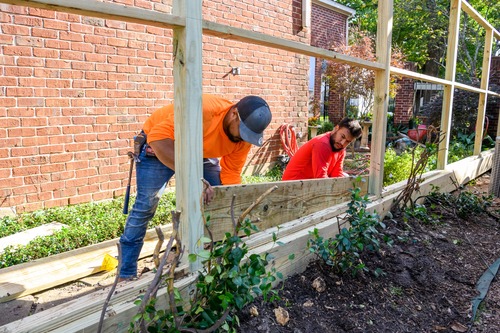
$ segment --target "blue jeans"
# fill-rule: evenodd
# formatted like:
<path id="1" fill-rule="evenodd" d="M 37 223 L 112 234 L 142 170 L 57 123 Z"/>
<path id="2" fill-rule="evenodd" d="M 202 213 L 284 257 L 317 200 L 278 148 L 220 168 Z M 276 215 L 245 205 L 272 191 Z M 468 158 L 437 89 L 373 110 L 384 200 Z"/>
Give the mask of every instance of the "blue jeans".
<path id="1" fill-rule="evenodd" d="M 136 277 L 137 273 L 137 261 L 144 242 L 144 237 L 147 230 L 149 221 L 153 218 L 157 208 L 159 200 L 165 189 L 167 183 L 174 174 L 174 171 L 166 166 L 155 157 L 145 156 L 145 144 L 139 156 L 140 162 L 136 163 L 137 196 L 126 222 L 125 228 L 120 240 L 122 256 L 121 268 L 118 277 L 126 279 Z M 212 186 L 221 185 L 220 178 L 220 167 L 218 159 L 204 159 L 204 177 Z"/>

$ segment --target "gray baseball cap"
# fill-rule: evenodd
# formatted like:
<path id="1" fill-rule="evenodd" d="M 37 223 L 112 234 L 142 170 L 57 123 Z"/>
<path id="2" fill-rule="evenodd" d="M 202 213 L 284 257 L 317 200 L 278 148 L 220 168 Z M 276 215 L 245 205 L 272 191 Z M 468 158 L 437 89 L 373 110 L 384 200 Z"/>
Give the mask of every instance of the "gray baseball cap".
<path id="1" fill-rule="evenodd" d="M 271 122 L 272 116 L 270 109 L 266 101 L 260 97 L 256 96 L 246 96 L 237 103 L 236 105 L 240 118 L 240 135 L 243 140 L 259 147 L 263 145 L 263 132 L 270 122 Z"/>

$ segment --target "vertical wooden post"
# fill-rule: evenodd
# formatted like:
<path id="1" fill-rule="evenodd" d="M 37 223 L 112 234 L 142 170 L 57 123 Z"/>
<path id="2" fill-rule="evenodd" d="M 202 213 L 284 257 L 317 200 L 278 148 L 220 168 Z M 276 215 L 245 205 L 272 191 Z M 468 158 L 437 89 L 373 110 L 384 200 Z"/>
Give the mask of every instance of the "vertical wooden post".
<path id="1" fill-rule="evenodd" d="M 202 191 L 202 151 L 202 53 L 202 0 L 173 0 L 173 14 L 187 18 L 185 26 L 173 29 L 174 57 L 174 94 L 175 116 L 175 142 L 176 202 L 177 210 L 181 212 L 180 236 L 186 251 L 185 258 L 189 254 L 198 252 L 199 246 L 198 241 L 203 234 L 203 228 L 200 199 Z M 189 265 L 192 272 L 197 271 L 202 264 L 198 261 Z"/>
<path id="2" fill-rule="evenodd" d="M 446 64 L 445 79 L 452 83 L 444 86 L 442 114 L 441 121 L 441 130 L 444 134 L 444 139 L 439 144 L 437 168 L 442 170 L 446 168 L 448 156 L 450 136 L 452 111 L 453 107 L 453 98 L 455 86 L 454 84 L 455 80 L 457 52 L 459 32 L 460 17 L 461 9 L 461 0 L 451 0 L 448 41 Z"/>
<path id="3" fill-rule="evenodd" d="M 384 70 L 377 70 L 375 74 L 373 125 L 372 126 L 372 138 L 370 168 L 370 177 L 368 190 L 370 194 L 380 196 L 383 187 L 384 161 L 387 121 L 387 115 L 389 92 L 392 33 L 393 14 L 393 0 L 379 1 L 378 14 L 378 21 L 376 47 L 376 55 L 379 63 L 383 64 Z"/>
<path id="4" fill-rule="evenodd" d="M 475 130 L 475 134 L 474 155 L 479 155 L 481 152 L 482 141 L 484 128 L 484 124 L 487 102 L 487 93 L 481 92 L 479 96 L 478 111 Z M 491 56 L 493 41 L 493 29 L 486 29 L 484 52 L 483 54 L 482 73 L 481 84 L 480 88 L 484 90 L 488 90 L 489 78 L 490 74 Z"/>

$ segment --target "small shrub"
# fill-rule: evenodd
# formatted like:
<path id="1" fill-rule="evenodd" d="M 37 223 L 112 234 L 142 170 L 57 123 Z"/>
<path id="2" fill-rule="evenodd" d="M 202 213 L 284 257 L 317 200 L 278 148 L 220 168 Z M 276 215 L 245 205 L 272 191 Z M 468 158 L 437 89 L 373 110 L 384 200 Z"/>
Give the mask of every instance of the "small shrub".
<path id="1" fill-rule="evenodd" d="M 345 273 L 350 272 L 353 276 L 362 271 L 368 271 L 367 267 L 361 259 L 360 255 L 364 250 L 377 251 L 380 249 L 379 235 L 377 228 L 385 228 L 378 215 L 366 212 L 367 203 L 369 203 L 368 196 L 361 196 L 360 192 L 360 188 L 356 188 L 351 191 L 351 201 L 348 205 L 347 218 L 350 224 L 350 228 L 342 228 L 339 234 L 333 238 L 325 239 L 320 236 L 317 228 L 309 234 L 314 237 L 308 241 L 308 247 L 310 252 L 314 253 L 338 273 Z M 391 240 L 385 237 L 384 241 L 390 244 Z M 380 270 L 377 270 L 377 274 L 380 275 Z"/>
<path id="2" fill-rule="evenodd" d="M 417 161 L 425 148 L 420 147 L 416 147 L 414 157 L 411 152 L 412 151 L 405 151 L 399 155 L 396 152 L 393 148 L 387 148 L 384 157 L 384 179 L 383 181 L 384 187 L 407 179 L 411 171 L 412 167 L 412 162 L 413 158 Z M 436 155 L 432 155 L 427 165 L 426 171 L 428 171 L 435 169 L 437 160 Z"/>
<path id="3" fill-rule="evenodd" d="M 429 213 L 426 206 L 424 205 L 419 205 L 417 204 L 413 207 L 407 207 L 404 212 L 404 219 L 406 222 L 411 218 L 413 218 L 422 222 L 425 224 L 434 224 L 439 223 L 439 216 L 435 214 Z"/>
<path id="4" fill-rule="evenodd" d="M 321 134 L 326 133 L 333 130 L 334 126 L 330 121 L 326 120 L 327 121 L 322 121 L 320 124 L 321 127 L 318 130 L 318 135 Z"/>
<path id="5" fill-rule="evenodd" d="M 483 195 L 479 196 L 469 191 L 461 191 L 456 195 L 449 193 L 439 193 L 439 187 L 434 186 L 428 196 L 425 198 L 427 203 L 437 205 L 446 206 L 450 206 L 453 208 L 453 212 L 460 218 L 466 218 L 471 215 L 487 212 L 487 208 L 491 206 L 493 199 L 492 195 L 485 196 Z"/>
<path id="6" fill-rule="evenodd" d="M 199 257 L 204 265 L 203 270 L 199 273 L 196 285 L 196 290 L 189 301 L 189 306 L 183 307 L 178 290 L 174 290 L 176 304 L 173 308 L 178 313 L 155 308 L 156 299 L 154 297 L 145 308 L 145 313 L 138 313 L 131 324 L 130 332 L 135 332 L 141 325 L 141 320 L 146 325 L 148 332 L 196 332 L 204 330 L 208 332 L 235 332 L 240 323 L 237 314 L 246 305 L 253 301 L 255 296 L 262 296 L 265 301 L 275 301 L 278 297 L 278 293 L 271 287 L 277 278 L 284 278 L 281 274 L 274 269 L 270 271 L 265 268 L 273 258 L 267 253 L 261 255 L 249 254 L 249 250 L 242 238 L 236 235 L 242 230 L 247 236 L 253 231 L 258 231 L 257 227 L 246 219 L 236 230 L 235 236 L 227 232 L 223 240 L 214 244 L 212 250 L 204 250 L 196 254 L 189 254 L 189 261 L 195 261 Z M 204 237 L 199 242 L 212 244 L 212 239 Z"/>

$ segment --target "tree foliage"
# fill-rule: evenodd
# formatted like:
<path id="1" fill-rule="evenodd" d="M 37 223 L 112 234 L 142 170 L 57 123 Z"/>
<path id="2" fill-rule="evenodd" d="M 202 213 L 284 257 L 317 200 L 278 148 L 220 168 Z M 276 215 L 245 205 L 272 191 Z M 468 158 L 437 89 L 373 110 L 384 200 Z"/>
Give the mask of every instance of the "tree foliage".
<path id="1" fill-rule="evenodd" d="M 361 67 L 332 61 L 328 61 L 326 73 L 326 78 L 329 82 L 330 89 L 342 97 L 346 111 L 348 101 L 353 98 L 362 97 L 364 102 L 360 109 L 355 111 L 362 116 L 365 116 L 372 111 L 375 75 L 374 71 Z M 355 29 L 351 33 L 349 44 L 342 44 L 332 47 L 336 52 L 370 61 L 376 61 L 376 57 L 375 53 L 373 40 L 365 34 Z M 396 50 L 392 52 L 391 66 L 403 68 L 403 56 L 400 51 Z M 396 78 L 392 76 L 390 84 L 390 93 L 392 98 L 396 94 L 397 88 Z M 351 118 L 358 115 L 354 115 L 350 114 Z"/>
<path id="2" fill-rule="evenodd" d="M 458 89 L 454 92 L 453 105 L 453 109 L 451 129 L 451 135 L 456 136 L 460 133 L 464 133 L 469 134 L 474 132 L 477 116 L 477 111 L 479 100 L 479 94 L 472 92 Z M 440 126 L 442 110 L 443 98 L 443 94 L 438 94 L 432 98 L 430 102 L 421 108 L 421 115 L 426 117 L 428 125 Z M 500 105 L 500 98 L 493 96 L 488 96 L 486 117 L 493 119 L 496 115 L 494 114 Z M 500 93 L 500 86 L 495 84 L 490 84 L 489 90 Z M 472 85 L 479 86 L 477 81 Z"/>
<path id="3" fill-rule="evenodd" d="M 442 76 L 446 57 L 446 50 L 448 30 L 450 0 L 394 0 L 393 45 L 401 50 L 408 61 L 415 62 L 420 70 L 428 75 Z M 472 21 L 466 14 L 462 12 L 461 21 L 457 73 L 461 76 L 463 81 L 470 81 L 467 79 L 480 77 L 485 31 L 476 23 Z M 370 35 L 376 35 L 377 27 L 377 16 L 378 0 L 338 0 L 336 1 L 357 11 L 351 23 Z M 496 30 L 500 29 L 500 2 L 496 0 L 470 0 L 468 1 Z M 498 44 L 493 52 L 498 52 Z"/>

